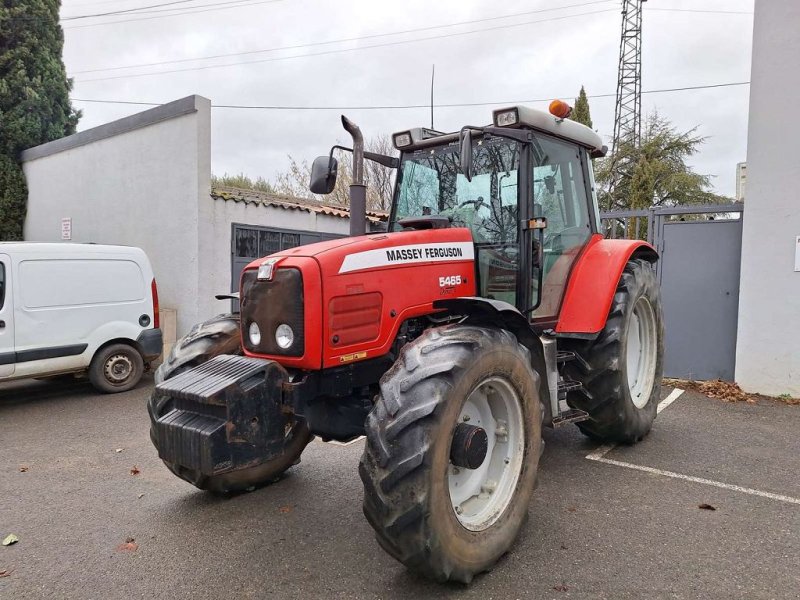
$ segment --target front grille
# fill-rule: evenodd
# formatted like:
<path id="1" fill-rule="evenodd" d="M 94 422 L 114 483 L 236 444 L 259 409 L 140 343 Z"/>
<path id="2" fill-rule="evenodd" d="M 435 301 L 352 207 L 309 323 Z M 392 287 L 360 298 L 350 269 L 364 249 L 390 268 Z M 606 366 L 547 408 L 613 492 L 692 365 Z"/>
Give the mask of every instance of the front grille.
<path id="1" fill-rule="evenodd" d="M 242 276 L 241 311 L 242 335 L 244 346 L 248 351 L 258 354 L 293 356 L 302 356 L 304 352 L 304 301 L 302 273 L 296 268 L 277 268 L 272 281 L 257 281 L 257 270 L 246 271 Z M 275 337 L 275 331 L 280 324 L 285 324 L 291 327 L 294 333 L 294 340 L 291 346 L 285 349 L 278 346 Z M 249 327 L 252 322 L 256 322 L 261 332 L 261 339 L 259 345 L 252 345 L 249 336 Z"/>

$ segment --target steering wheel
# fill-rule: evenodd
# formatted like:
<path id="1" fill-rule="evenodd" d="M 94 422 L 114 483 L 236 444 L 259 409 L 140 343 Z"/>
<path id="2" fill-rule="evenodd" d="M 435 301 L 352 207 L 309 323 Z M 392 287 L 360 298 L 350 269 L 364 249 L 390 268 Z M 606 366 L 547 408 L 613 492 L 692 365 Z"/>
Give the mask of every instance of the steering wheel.
<path id="1" fill-rule="evenodd" d="M 470 204 L 474 204 L 476 208 L 485 204 L 485 201 L 481 200 L 467 200 L 457 205 L 457 208 L 460 208 L 465 207 Z"/>

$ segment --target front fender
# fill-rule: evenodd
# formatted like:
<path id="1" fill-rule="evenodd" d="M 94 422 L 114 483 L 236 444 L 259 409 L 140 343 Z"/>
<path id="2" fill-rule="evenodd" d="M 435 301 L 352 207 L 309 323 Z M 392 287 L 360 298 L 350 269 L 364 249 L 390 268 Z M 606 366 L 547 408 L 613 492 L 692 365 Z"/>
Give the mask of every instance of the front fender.
<path id="1" fill-rule="evenodd" d="M 465 316 L 467 322 L 479 325 L 498 327 L 509 331 L 515 335 L 520 343 L 530 351 L 532 365 L 534 370 L 540 377 L 539 387 L 540 399 L 549 416 L 551 405 L 546 366 L 542 341 L 532 328 L 527 318 L 514 306 L 502 301 L 478 297 L 460 297 L 433 301 L 433 309 L 444 309 L 451 314 Z"/>
<path id="2" fill-rule="evenodd" d="M 558 322 L 555 329 L 556 333 L 571 334 L 596 334 L 604 328 L 615 292 L 626 263 L 632 258 L 641 258 L 654 264 L 658 259 L 658 255 L 654 247 L 642 240 L 609 240 L 596 233 L 591 239 L 573 267 L 564 296 Z"/>

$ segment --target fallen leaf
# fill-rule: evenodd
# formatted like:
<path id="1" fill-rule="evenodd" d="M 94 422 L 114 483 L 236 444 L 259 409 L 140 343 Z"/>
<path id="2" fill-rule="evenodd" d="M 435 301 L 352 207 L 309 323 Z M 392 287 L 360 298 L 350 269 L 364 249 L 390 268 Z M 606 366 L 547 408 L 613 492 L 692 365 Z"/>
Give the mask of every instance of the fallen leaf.
<path id="1" fill-rule="evenodd" d="M 577 508 L 573 507 L 568 507 L 566 510 L 569 512 L 573 512 L 573 513 L 577 511 Z"/>
<path id="2" fill-rule="evenodd" d="M 117 453 L 119 453 L 123 452 L 123 448 L 119 448 L 115 449 L 116 454 Z"/>
<path id="3" fill-rule="evenodd" d="M 286 514 L 291 512 L 292 509 L 291 506 L 287 505 L 285 506 L 283 506 L 279 507 L 279 511 L 282 513 Z"/>
<path id="4" fill-rule="evenodd" d="M 698 506 L 699 509 L 714 511 L 718 509 L 715 507 L 709 504 L 703 503 Z"/>
<path id="5" fill-rule="evenodd" d="M 19 540 L 18 536 L 14 534 L 9 534 L 8 536 L 3 539 L 2 544 L 4 546 L 9 546 L 14 544 L 18 542 Z"/>
<path id="6" fill-rule="evenodd" d="M 139 495 L 138 493 L 138 498 L 141 499 L 143 498 L 145 494 L 144 493 L 140 493 Z"/>
<path id="7" fill-rule="evenodd" d="M 13 568 L 9 568 L 9 569 L 0 570 L 0 578 L 8 577 L 13 572 Z"/>
<path id="8" fill-rule="evenodd" d="M 132 541 L 130 542 L 126 542 L 117 546 L 117 551 L 124 552 L 136 552 L 138 549 L 138 544 Z"/>
<path id="9" fill-rule="evenodd" d="M 569 591 L 569 587 L 568 586 L 564 584 L 560 584 L 560 585 L 553 586 L 553 590 L 561 592 L 565 592 Z"/>
<path id="10" fill-rule="evenodd" d="M 140 471 L 136 465 L 135 465 L 131 468 L 130 473 L 131 475 L 135 476 L 141 473 L 140 472 Z"/>
<path id="11" fill-rule="evenodd" d="M 567 550 L 568 548 L 568 547 L 562 544 L 561 547 L 562 550 Z"/>
<path id="12" fill-rule="evenodd" d="M 29 468 L 29 467 L 24 465 L 19 467 L 19 472 L 23 473 L 28 472 Z"/>

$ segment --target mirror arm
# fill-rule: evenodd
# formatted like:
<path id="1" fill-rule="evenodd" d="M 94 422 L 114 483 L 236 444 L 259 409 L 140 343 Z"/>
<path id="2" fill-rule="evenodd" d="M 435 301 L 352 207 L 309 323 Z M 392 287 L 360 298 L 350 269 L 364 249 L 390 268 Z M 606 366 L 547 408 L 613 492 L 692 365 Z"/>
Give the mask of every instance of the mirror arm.
<path id="1" fill-rule="evenodd" d="M 397 168 L 400 166 L 400 162 L 399 158 L 368 151 L 363 151 L 364 158 L 371 160 L 389 168 Z M 344 151 L 353 152 L 352 148 L 339 145 L 334 145 L 331 149 L 331 158 L 335 149 Z"/>

